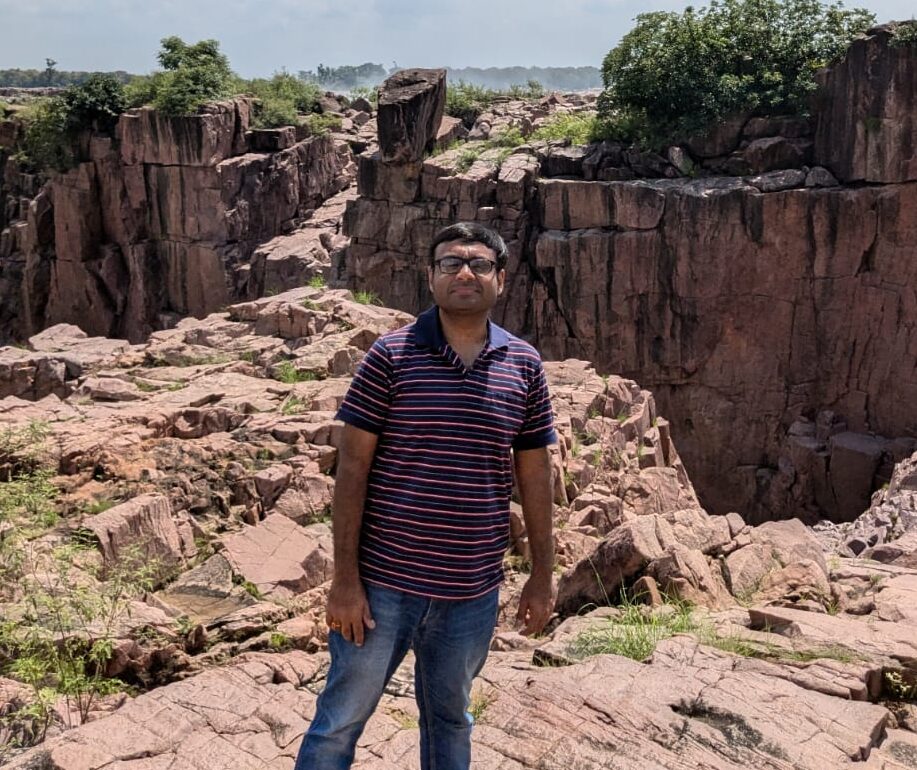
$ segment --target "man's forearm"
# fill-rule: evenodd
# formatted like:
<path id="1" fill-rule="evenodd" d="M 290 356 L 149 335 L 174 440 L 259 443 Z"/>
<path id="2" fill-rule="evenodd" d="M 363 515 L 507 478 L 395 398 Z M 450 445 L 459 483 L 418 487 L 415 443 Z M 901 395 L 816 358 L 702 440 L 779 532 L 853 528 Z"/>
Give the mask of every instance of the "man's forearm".
<path id="1" fill-rule="evenodd" d="M 360 473 L 360 468 L 349 468 L 345 466 L 340 468 L 336 479 L 333 500 L 333 514 L 332 518 L 334 551 L 334 574 L 336 579 L 345 580 L 354 580 L 359 577 L 358 564 L 359 541 L 367 481 L 366 473 Z"/>
<path id="2" fill-rule="evenodd" d="M 371 434 L 346 426 L 339 452 L 338 467 L 335 482 L 332 509 L 332 519 L 334 550 L 334 571 L 335 579 L 343 581 L 357 580 L 359 576 L 358 561 L 360 534 L 369 472 L 372 462 L 376 440 Z"/>
<path id="3" fill-rule="evenodd" d="M 549 448 L 544 448 L 519 452 L 516 458 L 517 480 L 522 501 L 523 515 L 532 558 L 532 576 L 538 578 L 550 578 L 553 570 L 554 548 L 552 529 L 552 513 L 553 499 L 551 478 L 552 468 Z"/>

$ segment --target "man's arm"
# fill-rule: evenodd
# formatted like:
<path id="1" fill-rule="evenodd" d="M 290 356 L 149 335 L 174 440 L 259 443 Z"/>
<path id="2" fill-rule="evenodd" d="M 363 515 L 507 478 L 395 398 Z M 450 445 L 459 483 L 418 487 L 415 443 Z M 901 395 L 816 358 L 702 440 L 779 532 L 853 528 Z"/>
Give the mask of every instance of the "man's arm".
<path id="1" fill-rule="evenodd" d="M 362 646 L 364 638 L 364 625 L 371 630 L 374 624 L 359 574 L 358 561 L 360 535 L 368 475 L 373 459 L 378 439 L 376 434 L 345 424 L 339 451 L 333 502 L 334 575 L 327 602 L 326 619 L 329 625 L 340 623 L 340 631 L 346 640 Z"/>
<path id="2" fill-rule="evenodd" d="M 555 598 L 553 583 L 554 548 L 552 530 L 552 510 L 553 496 L 550 448 L 546 446 L 527 450 L 518 450 L 514 452 L 517 485 L 522 499 L 523 515 L 532 556 L 532 569 L 531 574 L 523 589 L 517 616 L 517 624 L 524 624 L 521 633 L 527 636 L 543 630 L 553 610 Z"/>

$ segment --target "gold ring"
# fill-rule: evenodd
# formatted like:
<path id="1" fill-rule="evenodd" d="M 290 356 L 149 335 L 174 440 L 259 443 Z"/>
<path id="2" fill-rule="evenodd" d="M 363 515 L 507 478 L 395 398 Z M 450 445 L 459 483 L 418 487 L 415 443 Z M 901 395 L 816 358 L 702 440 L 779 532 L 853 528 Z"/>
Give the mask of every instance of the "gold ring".
<path id="1" fill-rule="evenodd" d="M 342 623 L 339 621 L 333 621 L 329 623 L 329 628 L 333 630 L 339 631 L 342 627 Z"/>

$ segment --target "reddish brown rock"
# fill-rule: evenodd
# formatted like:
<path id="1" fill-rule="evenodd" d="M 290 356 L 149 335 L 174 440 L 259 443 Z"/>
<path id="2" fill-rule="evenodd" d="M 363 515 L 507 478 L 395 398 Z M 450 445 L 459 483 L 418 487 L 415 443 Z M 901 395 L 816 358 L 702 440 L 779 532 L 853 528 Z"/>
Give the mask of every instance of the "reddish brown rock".
<path id="1" fill-rule="evenodd" d="M 308 590 L 331 578 L 332 550 L 330 529 L 324 524 L 315 524 L 303 529 L 288 517 L 273 513 L 255 526 L 245 526 L 242 532 L 224 537 L 224 554 L 236 573 L 256 586 L 261 593 L 268 596 L 285 597 Z"/>
<path id="2" fill-rule="evenodd" d="M 917 102 L 917 52 L 912 45 L 889 45 L 895 27 L 886 25 L 874 28 L 865 36 L 853 42 L 840 62 L 821 73 L 818 118 L 815 139 L 815 162 L 826 167 L 842 182 L 894 183 L 917 180 L 917 155 L 915 106 Z"/>
<path id="3" fill-rule="evenodd" d="M 382 159 L 387 162 L 413 162 L 422 160 L 424 153 L 436 139 L 445 102 L 446 84 L 446 74 L 444 70 L 400 70 L 389 78 L 380 86 L 377 117 L 379 141 Z"/>
<path id="4" fill-rule="evenodd" d="M 158 562 L 157 572 L 164 573 L 185 562 L 185 557 L 194 554 L 193 537 L 189 531 L 184 538 L 174 518 L 168 499 L 160 496 L 148 495 L 137 497 L 84 520 L 83 526 L 94 532 L 106 563 L 114 564 L 127 557 L 129 563 L 145 556 L 152 563 Z"/>

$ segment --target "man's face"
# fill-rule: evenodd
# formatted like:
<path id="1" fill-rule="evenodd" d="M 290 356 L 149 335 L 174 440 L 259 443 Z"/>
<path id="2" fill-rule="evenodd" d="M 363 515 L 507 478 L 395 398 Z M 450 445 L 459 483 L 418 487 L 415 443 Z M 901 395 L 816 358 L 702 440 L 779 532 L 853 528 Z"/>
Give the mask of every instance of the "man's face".
<path id="1" fill-rule="evenodd" d="M 495 264 L 495 252 L 482 243 L 457 241 L 447 241 L 438 245 L 434 253 L 434 267 L 428 269 L 428 277 L 429 287 L 438 306 L 449 312 L 461 314 L 478 314 L 488 312 L 495 304 L 504 287 L 505 270 L 497 270 Z M 452 257 L 469 260 L 485 259 L 492 263 L 491 269 L 485 274 L 476 274 L 468 264 L 463 264 L 457 273 L 451 274 L 444 272 L 441 265 L 435 264 L 440 260 Z"/>

